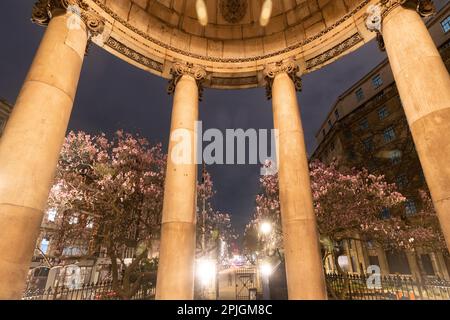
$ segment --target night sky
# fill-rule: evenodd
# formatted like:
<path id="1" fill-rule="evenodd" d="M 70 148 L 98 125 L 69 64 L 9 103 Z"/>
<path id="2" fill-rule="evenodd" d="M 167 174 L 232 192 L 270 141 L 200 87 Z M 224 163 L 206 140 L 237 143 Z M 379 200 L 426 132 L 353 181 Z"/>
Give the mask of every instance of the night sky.
<path id="1" fill-rule="evenodd" d="M 161 141 L 166 149 L 168 140 L 172 99 L 166 92 L 167 80 L 158 77 L 131 66 L 92 44 L 84 64 L 74 108 L 68 130 L 82 130 L 92 133 L 104 132 L 110 134 L 119 129 L 143 135 L 153 142 Z M 308 151 L 312 152 L 316 146 L 314 136 L 338 96 L 386 57 L 378 49 L 376 43 L 373 41 L 357 51 L 318 71 L 303 77 L 303 91 L 298 94 Z M 0 57 L 0 96 L 11 103 L 15 101 L 39 43 L 45 29 L 30 22 L 32 5 L 36 0 L 0 0 L 0 9 L 2 19 Z M 264 88 L 247 90 L 221 90 L 205 89 L 203 100 L 200 104 L 200 118 L 203 122 L 203 128 L 217 128 L 224 132 L 226 128 L 242 128 L 269 129 L 273 127 L 270 101 L 266 100 Z M 217 193 L 214 200 L 217 209 L 231 213 L 233 217 L 233 223 L 237 230 L 241 231 L 249 220 L 254 206 L 254 198 L 258 190 L 259 165 L 214 165 L 207 167 L 212 175 Z M 437 1 L 445 4 L 448 0 Z"/>

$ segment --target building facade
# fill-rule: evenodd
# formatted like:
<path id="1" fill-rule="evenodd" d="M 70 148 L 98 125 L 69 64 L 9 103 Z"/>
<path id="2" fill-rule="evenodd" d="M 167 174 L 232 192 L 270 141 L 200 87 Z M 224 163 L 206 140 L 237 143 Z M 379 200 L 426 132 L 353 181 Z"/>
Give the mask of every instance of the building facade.
<path id="1" fill-rule="evenodd" d="M 12 106 L 7 102 L 3 99 L 0 99 L 0 138 L 10 114 L 12 110 Z"/>
<path id="2" fill-rule="evenodd" d="M 385 175 L 387 181 L 396 184 L 400 192 L 407 198 L 400 214 L 410 217 L 421 209 L 419 190 L 428 190 L 424 175 L 408 124 L 390 65 L 387 58 L 373 69 L 338 98 L 316 135 L 317 147 L 311 158 L 327 163 L 336 160 L 341 167 L 364 167 L 373 173 Z M 366 272 L 368 265 L 379 265 L 383 274 L 395 273 L 416 275 L 421 274 L 449 279 L 450 262 L 448 258 L 437 252 L 425 252 L 418 248 L 416 254 L 405 252 L 386 252 L 370 243 L 364 244 L 353 240 L 343 244 L 346 255 L 342 262 L 349 272 Z M 450 70 L 450 4 L 447 4 L 432 18 L 427 21 L 427 26 L 448 70 Z M 386 209 L 382 214 L 387 218 L 393 213 Z M 327 264 L 329 271 L 334 269 L 331 259 Z"/>

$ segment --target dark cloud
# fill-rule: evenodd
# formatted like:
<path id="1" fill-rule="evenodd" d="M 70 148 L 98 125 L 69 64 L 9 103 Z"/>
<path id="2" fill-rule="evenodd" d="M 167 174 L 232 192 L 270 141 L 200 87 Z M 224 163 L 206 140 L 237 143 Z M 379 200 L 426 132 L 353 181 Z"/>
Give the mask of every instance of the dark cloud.
<path id="1" fill-rule="evenodd" d="M 93 45 L 89 54 L 86 58 L 69 128 L 73 130 L 85 130 L 93 133 L 100 132 L 111 133 L 120 128 L 133 132 L 138 132 L 147 137 L 153 142 L 162 141 L 166 147 L 168 139 L 172 98 L 166 94 L 166 80 L 157 77 L 131 66 Z M 359 50 L 328 66 L 303 78 L 303 92 L 298 94 L 308 150 L 312 151 L 315 146 L 314 135 L 339 94 L 360 78 L 383 59 L 384 55 L 379 52 L 375 43 L 371 42 Z M 0 61 L 0 96 L 14 103 L 43 33 L 44 29 L 30 23 L 31 10 L 34 0 L 2 0 L 0 4 L 0 12 L 4 13 L 2 17 Z M 200 115 L 204 128 L 218 128 L 224 131 L 227 128 L 251 128 L 260 129 L 272 127 L 272 116 L 270 102 L 266 100 L 264 89 L 223 91 L 219 90 L 205 90 L 203 101 L 200 106 Z M 259 165 L 212 165 L 209 169 L 212 173 L 217 191 L 216 204 L 219 209 L 232 213 L 235 225 L 241 231 L 252 213 L 255 195 L 258 191 Z"/>

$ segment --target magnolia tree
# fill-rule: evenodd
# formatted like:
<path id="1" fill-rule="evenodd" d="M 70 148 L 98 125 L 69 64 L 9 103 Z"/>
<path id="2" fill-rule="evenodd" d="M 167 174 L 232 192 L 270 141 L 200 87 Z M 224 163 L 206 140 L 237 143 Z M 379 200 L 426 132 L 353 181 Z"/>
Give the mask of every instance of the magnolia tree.
<path id="1" fill-rule="evenodd" d="M 209 255 L 213 250 L 220 254 L 218 256 L 219 260 L 226 259 L 226 252 L 230 246 L 237 238 L 235 231 L 232 226 L 230 214 L 213 209 L 212 199 L 215 194 L 215 191 L 213 187 L 213 182 L 209 173 L 203 167 L 201 180 L 197 187 L 197 256 Z M 225 247 L 221 246 L 220 242 L 224 243 Z"/>
<path id="2" fill-rule="evenodd" d="M 311 186 L 314 206 L 323 252 L 325 258 L 332 253 L 336 260 L 343 249 L 335 245 L 343 240 L 373 241 L 387 249 L 405 249 L 412 250 L 416 247 L 431 247 L 435 249 L 441 249 L 445 244 L 437 222 L 433 206 L 429 197 L 425 192 L 421 192 L 424 202 L 423 210 L 410 219 L 401 214 L 386 218 L 380 213 L 387 208 L 394 208 L 406 199 L 396 189 L 395 185 L 387 183 L 382 176 L 372 175 L 366 169 L 360 170 L 352 169 L 345 172 L 338 171 L 335 162 L 328 166 L 318 161 L 314 161 L 310 165 Z M 282 240 L 280 208 L 278 193 L 278 178 L 275 174 L 260 178 L 261 192 L 256 198 L 256 207 L 253 218 L 246 230 L 246 239 L 247 245 L 257 246 L 263 240 L 266 248 L 268 240 L 258 233 L 258 226 L 264 221 L 270 221 L 274 227 L 269 240 L 269 247 L 283 248 Z M 336 263 L 338 270 L 340 265 Z"/>
<path id="3" fill-rule="evenodd" d="M 101 250 L 110 258 L 111 264 L 113 286 L 118 295 L 125 299 L 132 297 L 139 288 L 143 279 L 148 275 L 147 261 L 148 251 L 151 241 L 159 237 L 162 206 L 166 158 L 161 149 L 161 145 L 150 145 L 146 139 L 119 131 L 110 140 L 104 135 L 90 135 L 83 132 L 70 132 L 66 138 L 59 159 L 55 181 L 49 197 L 48 206 L 59 213 L 55 221 L 57 228 L 53 236 L 60 255 L 64 253 L 63 248 L 74 247 L 82 248 L 81 252 L 89 256 L 98 256 Z M 134 255 L 131 261 L 124 259 L 126 249 Z"/>

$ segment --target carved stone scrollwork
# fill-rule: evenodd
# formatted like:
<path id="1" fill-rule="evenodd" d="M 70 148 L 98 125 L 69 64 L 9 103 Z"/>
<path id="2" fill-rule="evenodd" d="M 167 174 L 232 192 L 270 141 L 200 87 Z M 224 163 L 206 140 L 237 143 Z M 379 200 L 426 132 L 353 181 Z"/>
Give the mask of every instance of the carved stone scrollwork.
<path id="1" fill-rule="evenodd" d="M 224 19 L 228 22 L 231 23 L 237 23 L 241 21 L 244 17 L 246 15 L 248 4 L 247 0 L 220 0 L 219 2 L 220 6 L 220 10 Z"/>
<path id="2" fill-rule="evenodd" d="M 204 68 L 190 63 L 175 62 L 172 66 L 171 71 L 172 78 L 169 83 L 167 90 L 168 94 L 172 94 L 175 92 L 176 86 L 179 81 L 183 75 L 187 75 L 193 77 L 196 81 L 199 93 L 199 100 L 202 101 L 203 86 L 202 84 L 205 79 L 207 74 Z"/>
<path id="3" fill-rule="evenodd" d="M 385 51 L 384 41 L 382 35 L 382 19 L 389 14 L 392 10 L 398 6 L 402 6 L 406 8 L 410 8 L 415 10 L 423 17 L 431 16 L 436 12 L 434 4 L 432 0 L 382 0 L 376 5 L 372 5 L 368 7 L 366 15 L 366 19 L 365 23 L 368 30 L 377 33 L 377 40 L 380 50 Z"/>
<path id="4" fill-rule="evenodd" d="M 296 91 L 302 91 L 302 84 L 300 76 L 298 74 L 300 70 L 299 65 L 292 59 L 284 61 L 280 61 L 276 63 L 266 66 L 264 72 L 264 76 L 266 83 L 266 96 L 269 101 L 272 97 L 272 87 L 274 79 L 278 74 L 283 73 L 287 73 L 292 80 L 294 84 Z"/>
<path id="5" fill-rule="evenodd" d="M 33 7 L 31 21 L 42 26 L 47 26 L 52 18 L 60 12 L 70 12 L 73 14 L 78 15 L 85 24 L 91 38 L 92 37 L 102 33 L 104 29 L 104 21 L 93 12 L 83 0 L 38 0 Z"/>

